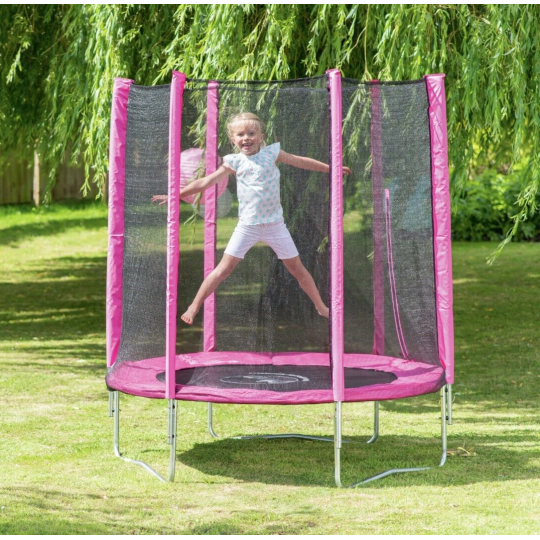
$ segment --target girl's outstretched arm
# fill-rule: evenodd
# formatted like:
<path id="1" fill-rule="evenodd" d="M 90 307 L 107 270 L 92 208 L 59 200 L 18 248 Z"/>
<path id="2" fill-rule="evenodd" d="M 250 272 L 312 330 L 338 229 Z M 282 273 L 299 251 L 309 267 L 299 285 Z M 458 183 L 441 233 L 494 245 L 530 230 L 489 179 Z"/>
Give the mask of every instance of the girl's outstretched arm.
<path id="1" fill-rule="evenodd" d="M 284 163 L 298 168 L 310 170 L 327 173 L 329 172 L 329 165 L 311 158 L 293 155 L 281 150 L 276 161 Z M 351 168 L 343 167 L 343 172 L 348 175 L 352 174 Z"/>
<path id="2" fill-rule="evenodd" d="M 185 188 L 181 189 L 180 193 L 180 197 L 196 194 L 205 190 L 223 180 L 232 173 L 233 175 L 235 171 L 227 165 L 223 164 L 214 173 L 189 183 Z M 168 200 L 168 195 L 156 195 L 151 198 L 152 202 L 159 202 L 159 205 L 165 204 Z"/>

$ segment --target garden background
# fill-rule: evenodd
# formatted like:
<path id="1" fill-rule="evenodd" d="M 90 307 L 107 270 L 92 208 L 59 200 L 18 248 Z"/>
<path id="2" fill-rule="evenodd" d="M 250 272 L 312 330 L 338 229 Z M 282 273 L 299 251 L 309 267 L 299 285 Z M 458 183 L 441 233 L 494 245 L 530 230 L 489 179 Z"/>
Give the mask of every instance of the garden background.
<path id="1" fill-rule="evenodd" d="M 538 185 L 540 176 L 540 7 L 509 5 L 258 5 L 190 6 L 13 5 L 0 8 L 0 182 L 11 168 L 39 161 L 43 185 L 38 208 L 25 204 L 0 206 L 0 356 L 1 464 L 0 469 L 0 533 L 536 533 L 540 532 L 539 319 Z M 333 489 L 332 447 L 303 441 L 212 441 L 207 434 L 204 404 L 180 404 L 177 483 L 163 486 L 142 470 L 112 457 L 112 425 L 106 414 L 104 307 L 107 208 L 102 202 L 54 203 L 54 184 L 68 165 L 77 170 L 84 194 L 92 200 L 106 191 L 109 116 L 113 77 L 128 77 L 143 85 L 168 82 L 172 68 L 194 77 L 225 79 L 285 79 L 319 74 L 338 66 L 348 78 L 390 80 L 416 79 L 427 73 L 446 72 L 453 206 L 456 348 L 455 423 L 449 430 L 449 459 L 445 468 L 390 478 L 355 491 Z M 351 482 L 389 467 L 421 465 L 438 461 L 438 411 L 436 395 L 381 405 L 381 437 L 374 447 L 344 445 L 343 477 Z M 225 434 L 311 430 L 328 436 L 332 428 L 332 407 L 262 407 L 216 406 L 217 427 Z M 167 463 L 165 403 L 123 397 L 123 446 L 127 454 L 158 465 Z M 371 407 L 365 403 L 344 407 L 345 435 L 359 443 L 369 435 Z"/>

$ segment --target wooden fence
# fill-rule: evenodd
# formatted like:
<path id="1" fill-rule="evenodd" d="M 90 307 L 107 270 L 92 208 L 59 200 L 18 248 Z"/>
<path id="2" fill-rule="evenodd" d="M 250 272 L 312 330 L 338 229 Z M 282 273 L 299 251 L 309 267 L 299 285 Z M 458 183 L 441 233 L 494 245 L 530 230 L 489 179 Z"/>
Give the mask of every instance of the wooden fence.
<path id="1" fill-rule="evenodd" d="M 34 159 L 18 159 L 7 159 L 7 165 L 0 170 L 0 205 L 23 203 L 29 203 L 34 201 Z M 71 199 L 94 199 L 99 191 L 93 183 L 91 191 L 85 198 L 80 190 L 84 182 L 84 166 L 70 166 L 63 163 L 58 169 L 56 175 L 56 182 L 52 192 L 52 200 L 57 201 Z M 39 197 L 41 202 L 44 196 L 48 172 L 44 167 L 40 167 L 39 174 Z"/>

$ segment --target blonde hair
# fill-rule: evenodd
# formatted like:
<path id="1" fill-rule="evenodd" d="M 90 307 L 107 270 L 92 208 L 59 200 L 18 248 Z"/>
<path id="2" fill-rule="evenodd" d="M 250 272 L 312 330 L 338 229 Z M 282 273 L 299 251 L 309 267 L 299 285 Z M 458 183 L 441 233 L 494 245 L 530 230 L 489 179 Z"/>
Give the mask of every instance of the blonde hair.
<path id="1" fill-rule="evenodd" d="M 230 141 L 233 142 L 233 128 L 234 124 L 243 123 L 255 126 L 264 136 L 265 130 L 265 125 L 260 118 L 256 115 L 252 113 L 248 112 L 243 112 L 230 117 L 227 123 L 227 133 Z M 261 146 L 266 146 L 264 139 L 261 143 Z"/>

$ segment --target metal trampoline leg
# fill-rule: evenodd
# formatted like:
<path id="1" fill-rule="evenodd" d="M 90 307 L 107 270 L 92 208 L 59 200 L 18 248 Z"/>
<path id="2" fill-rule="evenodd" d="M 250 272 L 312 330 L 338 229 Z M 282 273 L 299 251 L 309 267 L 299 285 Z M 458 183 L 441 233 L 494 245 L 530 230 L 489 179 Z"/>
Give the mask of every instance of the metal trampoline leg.
<path id="1" fill-rule="evenodd" d="M 220 438 L 220 436 L 216 434 L 213 428 L 213 405 L 210 401 L 207 404 L 207 422 L 209 434 L 214 438 Z"/>
<path id="2" fill-rule="evenodd" d="M 375 401 L 377 402 L 374 402 L 374 430 L 373 435 L 367 442 L 367 444 L 373 444 L 378 439 L 379 435 L 379 402 Z"/>
<path id="3" fill-rule="evenodd" d="M 109 416 L 114 417 L 114 452 L 116 456 L 127 462 L 135 464 L 140 466 L 163 482 L 167 482 L 162 476 L 145 462 L 128 458 L 122 455 L 119 448 L 120 418 L 119 395 L 119 391 L 109 391 Z M 170 451 L 169 476 L 169 481 L 174 481 L 175 474 L 176 454 L 177 405 L 174 400 L 169 400 L 168 425 L 168 444 L 171 446 Z"/>
<path id="4" fill-rule="evenodd" d="M 448 425 L 452 425 L 452 385 L 448 383 L 447 388 L 448 388 L 447 393 L 447 415 Z"/>
<path id="5" fill-rule="evenodd" d="M 335 402 L 334 427 L 334 445 L 335 467 L 335 482 L 337 487 L 342 488 L 343 486 L 341 482 L 341 470 L 340 455 L 342 444 L 342 421 L 341 402 Z"/>
<path id="6" fill-rule="evenodd" d="M 447 455 L 447 424 L 451 424 L 451 418 L 448 413 L 448 408 L 447 406 L 450 393 L 451 395 L 451 390 L 449 389 L 449 385 L 445 385 L 441 390 L 441 443 L 442 447 L 441 458 L 439 463 L 439 467 L 441 467 L 446 463 Z"/>
<path id="7" fill-rule="evenodd" d="M 114 419 L 114 452 L 117 457 L 122 457 L 119 448 L 119 420 L 120 422 L 119 415 L 120 411 L 119 404 L 119 391 L 109 392 L 109 401 L 110 409 L 109 416 L 112 416 Z M 112 404 L 112 410 L 111 407 L 111 402 Z"/>
<path id="8" fill-rule="evenodd" d="M 176 454 L 177 426 L 177 402 L 173 399 L 169 399 L 168 412 L 168 444 L 170 445 L 169 476 L 168 478 L 169 482 L 173 482 L 175 478 Z"/>
<path id="9" fill-rule="evenodd" d="M 447 385 L 442 388 L 440 393 L 441 413 L 441 444 L 442 448 L 441 457 L 438 466 L 441 467 L 445 464 L 447 456 L 447 425 L 451 420 L 447 412 L 448 396 L 450 392 Z M 383 472 L 348 486 L 351 488 L 376 480 L 380 479 L 393 474 L 422 471 L 434 468 L 434 466 L 429 466 L 425 467 L 392 469 Z M 336 443 L 335 447 L 336 463 L 336 470 L 335 475 L 337 487 L 342 487 L 340 477 L 340 471 L 339 450 Z M 341 404 L 339 404 L 339 419 L 338 416 L 338 403 L 336 403 L 336 437 L 337 439 L 338 428 L 341 437 Z"/>

